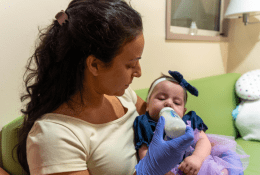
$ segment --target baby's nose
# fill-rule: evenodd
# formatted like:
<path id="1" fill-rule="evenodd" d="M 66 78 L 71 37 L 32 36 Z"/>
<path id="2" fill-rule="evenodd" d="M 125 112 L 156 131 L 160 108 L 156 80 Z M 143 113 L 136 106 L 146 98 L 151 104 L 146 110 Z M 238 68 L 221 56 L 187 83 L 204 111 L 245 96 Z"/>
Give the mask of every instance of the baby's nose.
<path id="1" fill-rule="evenodd" d="M 167 102 L 165 102 L 164 107 L 172 107 L 171 103 Z"/>

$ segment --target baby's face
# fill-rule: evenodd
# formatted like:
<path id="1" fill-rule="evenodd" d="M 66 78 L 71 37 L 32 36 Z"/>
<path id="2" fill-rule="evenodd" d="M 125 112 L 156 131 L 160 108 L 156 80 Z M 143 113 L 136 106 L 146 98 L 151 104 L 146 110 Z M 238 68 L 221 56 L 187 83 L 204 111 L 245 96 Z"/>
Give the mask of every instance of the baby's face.
<path id="1" fill-rule="evenodd" d="M 184 115 L 186 111 L 184 99 L 184 89 L 177 83 L 169 81 L 163 81 L 158 84 L 157 84 L 152 93 L 147 103 L 147 107 L 146 111 L 148 111 L 151 118 L 155 120 L 156 121 L 158 121 L 159 117 L 159 113 L 163 107 L 170 107 L 174 109 L 178 115 L 182 118 Z"/>

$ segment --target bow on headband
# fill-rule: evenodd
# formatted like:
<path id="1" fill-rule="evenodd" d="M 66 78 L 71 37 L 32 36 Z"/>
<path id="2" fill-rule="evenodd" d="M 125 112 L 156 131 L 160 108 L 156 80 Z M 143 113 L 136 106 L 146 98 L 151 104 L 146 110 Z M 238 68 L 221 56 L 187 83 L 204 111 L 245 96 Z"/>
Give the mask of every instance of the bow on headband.
<path id="1" fill-rule="evenodd" d="M 183 75 L 176 71 L 171 71 L 169 70 L 168 72 L 175 80 L 179 82 L 179 84 L 187 90 L 193 95 L 198 96 L 198 90 L 187 82 L 183 77 Z"/>

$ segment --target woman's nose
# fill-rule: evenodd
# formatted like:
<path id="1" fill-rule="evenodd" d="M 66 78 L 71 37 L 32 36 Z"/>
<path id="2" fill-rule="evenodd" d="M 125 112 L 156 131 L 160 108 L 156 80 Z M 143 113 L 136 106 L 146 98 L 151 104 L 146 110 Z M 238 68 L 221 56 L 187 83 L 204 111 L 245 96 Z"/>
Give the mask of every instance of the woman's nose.
<path id="1" fill-rule="evenodd" d="M 141 67 L 139 61 L 138 61 L 137 65 L 135 67 L 133 75 L 135 77 L 140 77 L 141 75 Z"/>

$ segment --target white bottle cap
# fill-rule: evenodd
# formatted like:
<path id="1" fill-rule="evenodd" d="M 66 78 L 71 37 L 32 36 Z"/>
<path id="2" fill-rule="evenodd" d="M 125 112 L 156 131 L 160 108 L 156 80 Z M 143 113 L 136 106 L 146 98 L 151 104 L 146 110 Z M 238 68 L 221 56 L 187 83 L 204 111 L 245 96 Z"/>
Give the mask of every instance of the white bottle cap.
<path id="1" fill-rule="evenodd" d="M 165 107 L 162 109 L 161 110 L 159 114 L 159 117 L 163 115 L 161 114 L 166 111 L 174 111 L 174 109 L 170 107 Z"/>

